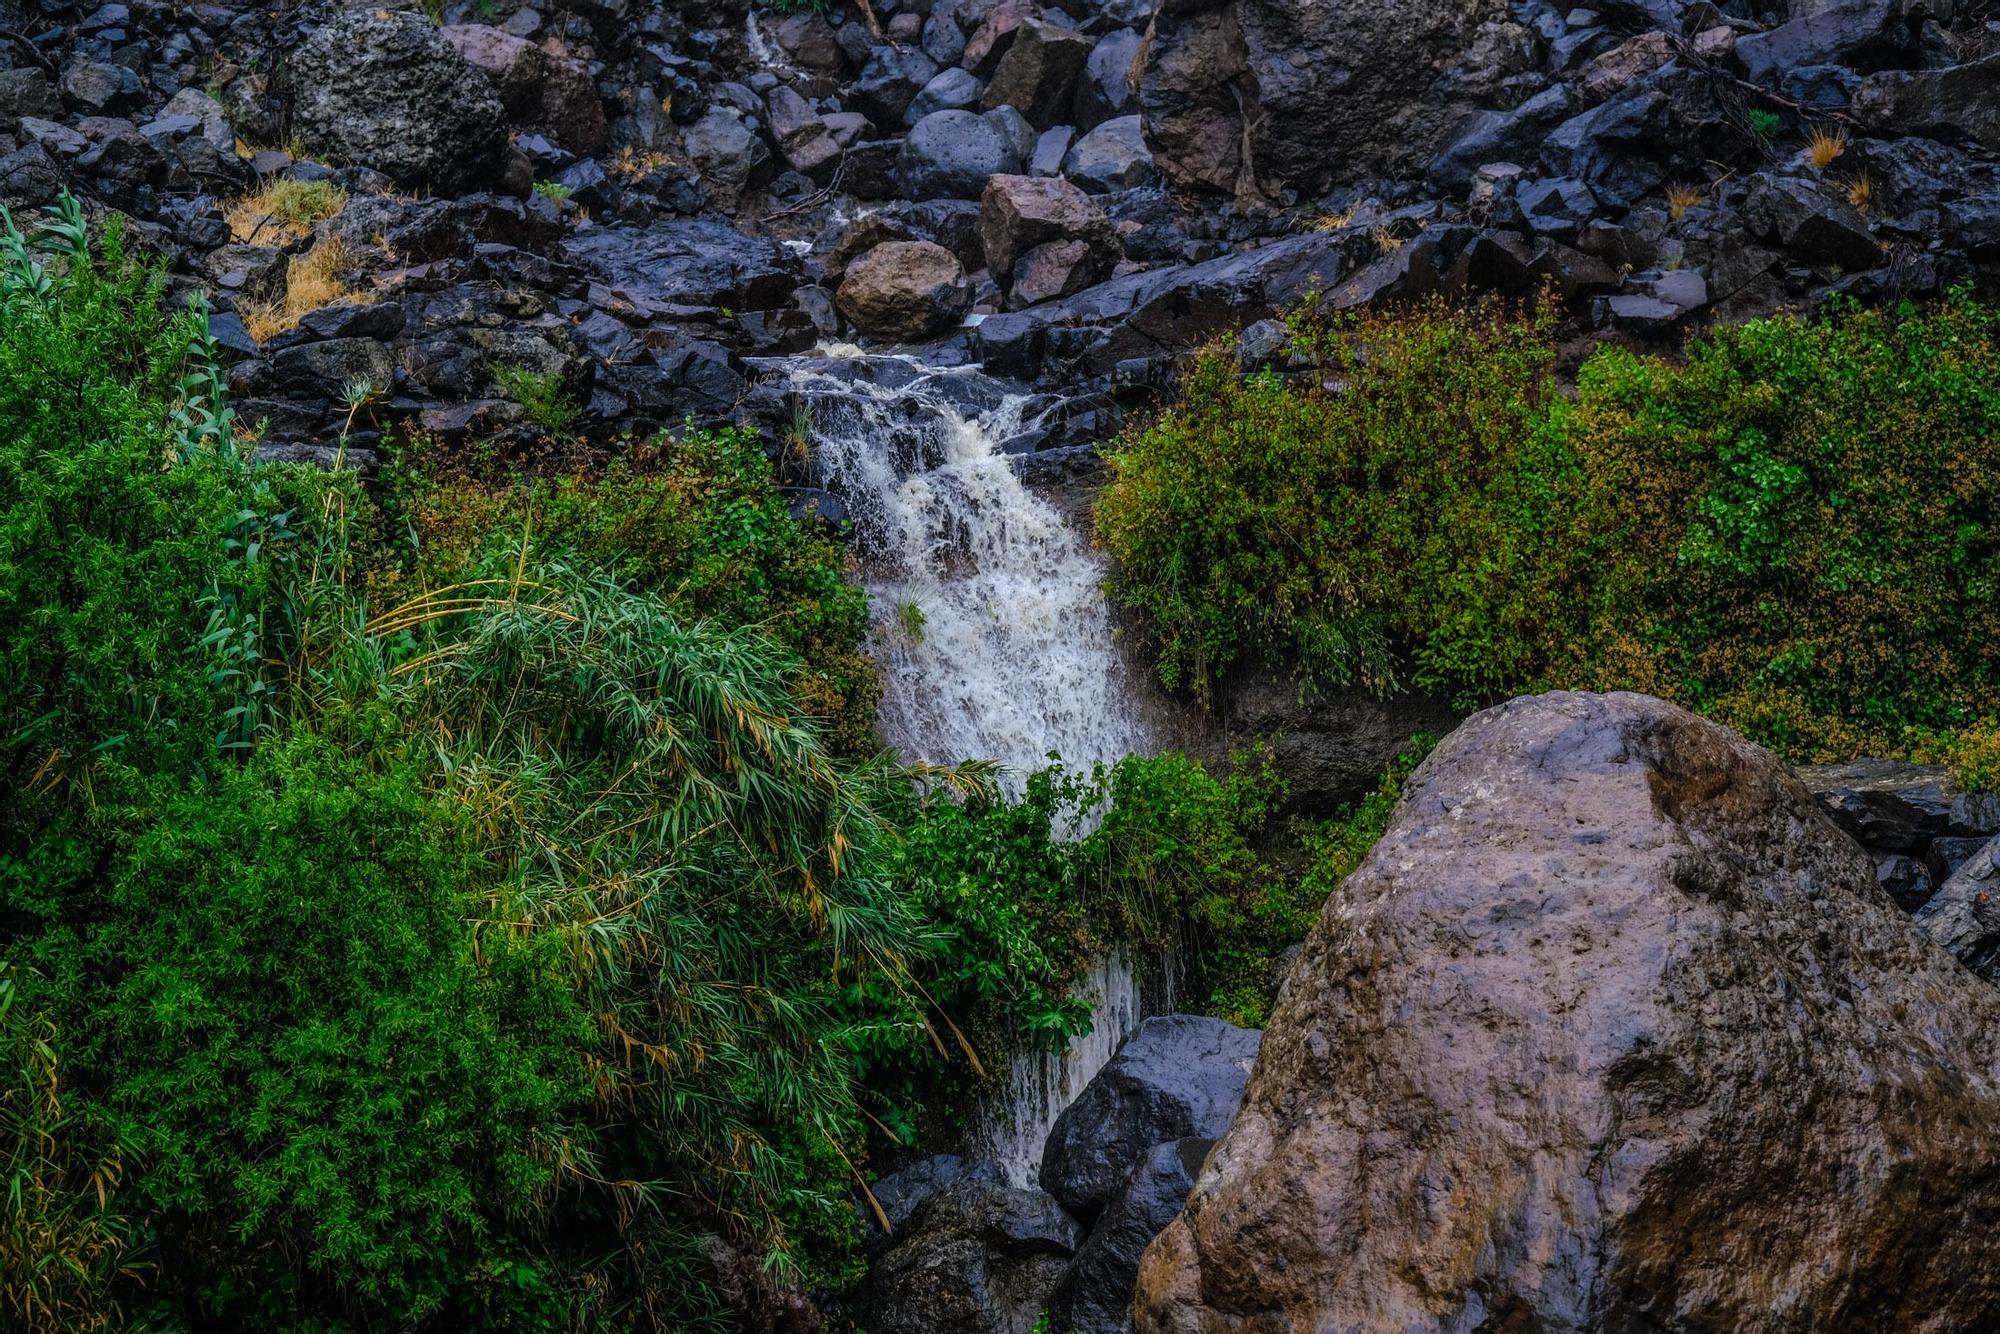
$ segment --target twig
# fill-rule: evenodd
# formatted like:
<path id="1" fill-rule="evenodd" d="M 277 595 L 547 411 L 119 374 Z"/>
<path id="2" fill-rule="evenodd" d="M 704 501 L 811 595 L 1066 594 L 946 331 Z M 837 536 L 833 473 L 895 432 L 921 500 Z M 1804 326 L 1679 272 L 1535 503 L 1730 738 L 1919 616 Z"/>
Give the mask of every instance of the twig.
<path id="1" fill-rule="evenodd" d="M 45 55 L 27 35 L 11 29 L 0 29 L 0 40 L 6 40 L 15 43 L 29 60 L 52 78 L 56 76 L 57 70 L 52 60 Z M 865 8 L 867 0 L 861 0 Z"/>
<path id="2" fill-rule="evenodd" d="M 828 200 L 838 191 L 844 177 L 848 159 L 844 152 L 828 184 L 795 204 L 765 215 L 761 221 L 768 222 L 812 210 Z"/>

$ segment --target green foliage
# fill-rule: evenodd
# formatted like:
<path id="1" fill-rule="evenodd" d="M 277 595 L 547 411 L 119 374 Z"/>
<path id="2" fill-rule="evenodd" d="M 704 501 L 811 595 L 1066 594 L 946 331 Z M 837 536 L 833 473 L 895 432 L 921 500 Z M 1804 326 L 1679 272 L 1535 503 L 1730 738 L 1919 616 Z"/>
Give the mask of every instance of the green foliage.
<path id="1" fill-rule="evenodd" d="M 0 1127 L 0 1322 L 10 1329 L 58 1329 L 88 1334 L 124 1327 L 123 1314 L 108 1292 L 120 1271 L 131 1272 L 136 1250 L 130 1221 L 113 1209 L 130 1150 L 102 1120 L 73 1106 L 60 1048 L 64 1036 L 45 1013 L 30 1014 L 20 1002 L 15 968 L 0 963 Z"/>
<path id="2" fill-rule="evenodd" d="M 581 1050 L 590 1029 L 553 938 L 509 931 L 510 907 L 492 902 L 484 859 L 453 810 L 425 791 L 418 770 L 373 771 L 312 736 L 261 748 L 252 763 L 171 801 L 135 840 L 116 877 L 108 919 L 85 957 L 101 996 L 99 1061 L 113 1074 L 104 1095 L 146 1163 L 136 1191 L 156 1211 L 173 1271 L 207 1275 L 211 1316 L 298 1264 L 316 1280 L 367 1294 L 377 1308 L 404 1322 L 437 1305 L 440 1253 L 476 1254 L 505 1220 L 528 1216 L 551 1195 L 584 1086 Z"/>
<path id="3" fill-rule="evenodd" d="M 0 805 L 82 779 L 98 759 L 200 766 L 212 753 L 226 704 L 211 678 L 219 663 L 198 649 L 215 610 L 229 600 L 254 597 L 261 571 L 249 546 L 225 548 L 225 541 L 255 541 L 259 504 L 238 486 L 231 439 L 199 438 L 198 408 L 182 383 L 202 323 L 198 312 L 165 313 L 161 276 L 126 254 L 118 227 L 106 230 L 100 261 L 90 261 L 79 214 L 67 213 L 30 242 L 0 215 L 0 497 L 0 740 Z M 167 431 L 178 417 L 190 433 L 178 442 Z"/>
<path id="4" fill-rule="evenodd" d="M 503 365 L 493 368 L 495 380 L 502 390 L 520 406 L 528 420 L 558 435 L 567 432 L 574 426 L 582 413 L 557 372 L 538 372 L 523 365 Z"/>
<path id="5" fill-rule="evenodd" d="M 1798 758 L 1910 746 L 1919 730 L 1948 731 L 2000 710 L 2000 650 L 1993 649 L 2000 542 L 1993 526 L 2000 364 L 1994 312 L 1963 298 L 1930 312 L 1837 310 L 1815 321 L 1779 316 L 1696 341 L 1683 365 L 1604 347 L 1583 366 L 1574 402 L 1554 391 L 1551 330 L 1533 319 L 1426 307 L 1402 316 L 1296 320 L 1300 348 L 1320 361 L 1308 385 L 1238 376 L 1220 351 L 1201 357 L 1172 409 L 1123 443 L 1098 521 L 1121 566 L 1120 593 L 1148 616 L 1167 681 L 1200 690 L 1245 655 L 1296 659 L 1321 680 L 1382 688 L 1396 680 L 1449 690 L 1467 703 L 1544 687 L 1637 688 L 1684 701 Z"/>
<path id="6" fill-rule="evenodd" d="M 574 196 L 574 190 L 563 183 L 551 180 L 543 180 L 535 183 L 534 188 L 535 193 L 557 204 L 568 203 Z"/>
<path id="7" fill-rule="evenodd" d="M 1768 142 L 1774 139 L 1783 121 L 1777 113 L 1761 108 L 1750 108 L 1746 113 L 1748 123 L 1752 132 L 1760 139 Z"/>
<path id="8" fill-rule="evenodd" d="M 636 448 L 608 465 L 587 464 L 558 476 L 538 477 L 483 460 L 455 458 L 421 440 L 411 444 L 385 481 L 384 509 L 407 538 L 390 571 L 375 580 L 377 598 L 514 573 L 526 547 L 532 555 L 587 569 L 606 568 L 628 587 L 659 596 L 686 617 L 757 627 L 798 655 L 792 683 L 804 711 L 828 721 L 835 750 L 853 757 L 873 752 L 873 715 L 879 687 L 862 649 L 868 619 L 866 594 L 845 581 L 842 552 L 835 544 L 792 518 L 754 432 L 698 432 Z"/>

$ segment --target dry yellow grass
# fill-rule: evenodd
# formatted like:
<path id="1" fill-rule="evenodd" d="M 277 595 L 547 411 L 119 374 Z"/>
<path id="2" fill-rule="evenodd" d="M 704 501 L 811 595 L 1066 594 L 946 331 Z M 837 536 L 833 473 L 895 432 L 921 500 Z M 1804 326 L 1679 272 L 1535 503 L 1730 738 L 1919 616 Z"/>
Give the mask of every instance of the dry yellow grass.
<path id="1" fill-rule="evenodd" d="M 225 215 L 234 241 L 278 246 L 302 239 L 317 222 L 336 216 L 345 208 L 348 196 L 346 190 L 329 181 L 306 182 L 280 178 L 262 189 L 235 201 Z"/>
<path id="2" fill-rule="evenodd" d="M 259 343 L 296 326 L 305 314 L 343 299 L 364 305 L 374 298 L 347 285 L 339 274 L 351 261 L 344 243 L 338 237 L 329 237 L 289 262 L 285 296 L 279 301 L 246 307 L 240 312 L 249 332 Z"/>
<path id="3" fill-rule="evenodd" d="M 1859 212 L 1866 214 L 1870 211 L 1873 201 L 1873 192 L 1872 179 L 1865 173 L 1852 178 L 1846 185 L 1846 198 L 1850 205 Z"/>
<path id="4" fill-rule="evenodd" d="M 1701 206 L 1705 201 L 1704 192 L 1697 186 L 1690 184 L 1677 184 L 1669 187 L 1666 194 L 1666 201 L 1671 218 L 1675 221 L 1680 221 L 1690 209 Z"/>
<path id="5" fill-rule="evenodd" d="M 1842 155 L 1847 145 L 1846 135 L 1842 132 L 1819 129 L 1814 132 L 1807 142 L 1806 151 L 1808 160 L 1814 169 L 1823 170 Z"/>
<path id="6" fill-rule="evenodd" d="M 1378 225 L 1370 230 L 1369 237 L 1379 252 L 1385 255 L 1390 254 L 1400 249 L 1404 243 L 1403 238 L 1399 237 L 1386 226 Z"/>
<path id="7" fill-rule="evenodd" d="M 1322 214 L 1310 223 L 1311 230 L 1323 232 L 1340 230 L 1349 226 L 1353 220 L 1353 210 L 1349 209 L 1336 213 Z"/>

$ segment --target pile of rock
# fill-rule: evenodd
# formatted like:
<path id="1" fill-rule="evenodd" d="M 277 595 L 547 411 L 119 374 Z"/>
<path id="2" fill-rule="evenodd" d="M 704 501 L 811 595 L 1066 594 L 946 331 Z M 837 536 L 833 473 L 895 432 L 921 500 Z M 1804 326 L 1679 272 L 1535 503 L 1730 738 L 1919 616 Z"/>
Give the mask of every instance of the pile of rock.
<path id="1" fill-rule="evenodd" d="M 561 379 L 599 440 L 697 421 L 758 420 L 752 361 L 854 338 L 920 346 L 932 362 L 976 362 L 1090 405 L 1048 435 L 1050 448 L 1100 437 L 1153 392 L 1191 345 L 1266 318 L 1316 289 L 1336 308 L 1466 292 L 1557 290 L 1585 328 L 1653 338 L 1840 295 L 1920 295 L 2000 273 L 2000 30 L 1975 7 L 1893 0 L 1799 0 L 1769 16 L 1738 0 L 1611 0 L 1579 9 L 1544 0 L 890 0 L 785 16 L 736 0 L 446 0 L 439 22 L 422 6 L 34 2 L 0 39 L 0 198 L 19 210 L 69 189 L 130 216 L 182 285 L 210 292 L 246 395 L 278 441 L 324 445 L 348 418 L 334 379 L 365 375 L 376 393 L 349 457 L 387 428 L 537 435 L 496 375 L 514 363 Z M 242 226 L 231 205 L 255 186 L 284 178 L 339 184 L 348 212 L 291 232 Z M 244 309 L 304 304 L 377 307 L 369 316 L 291 310 L 279 338 Z M 290 278 L 308 253 L 337 276 L 329 297 Z"/>
<path id="2" fill-rule="evenodd" d="M 926 1159 L 876 1183 L 872 1193 L 893 1231 L 876 1237 L 865 1327 L 879 1334 L 932 1334 L 943 1329 L 975 1334 L 1027 1334 L 1046 1312 L 1050 1327 L 1074 1334 L 1120 1334 L 1128 1329 L 1134 1281 L 1142 1251 L 1178 1213 L 1212 1144 L 1225 1131 L 1240 1105 L 1261 1035 L 1206 1017 L 1174 1015 L 1146 1020 L 1058 1120 L 1043 1151 L 1037 1188 L 1010 1184 L 991 1163 L 968 1164 L 955 1157 Z"/>

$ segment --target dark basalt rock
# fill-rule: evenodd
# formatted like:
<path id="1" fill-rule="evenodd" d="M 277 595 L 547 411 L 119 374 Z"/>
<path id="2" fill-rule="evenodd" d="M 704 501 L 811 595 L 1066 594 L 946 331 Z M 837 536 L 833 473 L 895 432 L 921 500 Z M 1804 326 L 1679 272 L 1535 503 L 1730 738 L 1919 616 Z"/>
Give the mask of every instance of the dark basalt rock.
<path id="1" fill-rule="evenodd" d="M 864 1324 L 871 1334 L 1029 1334 L 1082 1237 L 1077 1224 L 1047 1195 L 981 1176 L 962 1176 L 925 1201 L 907 1221 L 899 1241 L 878 1260 L 871 1274 Z"/>
<path id="2" fill-rule="evenodd" d="M 1990 838 L 2000 833 L 2000 794 L 1960 792 L 1945 767 L 1876 759 L 1862 759 L 1840 764 L 1801 767 L 1797 775 L 1836 824 L 1867 847 L 1919 853 L 1939 836 Z"/>
<path id="3" fill-rule="evenodd" d="M 1915 914 L 1920 929 L 1987 982 L 2000 984 L 2000 840 L 1989 840 L 1959 866 Z"/>
<path id="4" fill-rule="evenodd" d="M 1178 1215 L 1215 1140 L 1192 1136 L 1155 1146 L 1138 1164 L 1128 1180 L 1098 1220 L 1052 1294 L 1049 1306 L 1052 1327 L 1072 1334 L 1126 1334 L 1131 1329 L 1130 1310 L 1134 1282 L 1145 1247 Z"/>
<path id="5" fill-rule="evenodd" d="M 1647 696 L 1559 693 L 1514 701 L 1472 717 L 1412 775 L 1382 841 L 1335 892 L 1280 991 L 1242 1110 L 1211 1154 L 1186 1208 L 1146 1252 L 1136 1285 L 1135 1327 L 1146 1334 L 1215 1329 L 1843 1329 L 1953 1331 L 2000 1323 L 2000 1239 L 1988 1225 L 2000 1199 L 2000 996 L 1924 935 L 1878 888 L 1874 866 L 1775 757 L 1720 727 Z"/>
<path id="6" fill-rule="evenodd" d="M 401 186 L 451 193 L 493 185 L 507 154 L 504 111 L 491 82 L 473 68 L 423 15 L 406 10 L 350 9 L 313 33 L 290 58 L 294 124 L 308 147 L 339 162 L 357 163 L 385 173 Z"/>
<path id="7" fill-rule="evenodd" d="M 635 300 L 665 307 L 729 307 L 742 310 L 771 309 L 785 304 L 799 281 L 797 265 L 771 240 L 749 236 L 718 219 L 703 217 L 657 222 L 645 228 L 602 228 L 574 235 L 564 244 L 571 257 Z"/>
<path id="8" fill-rule="evenodd" d="M 1095 1218 L 1122 1188 L 1135 1167 L 1155 1145 L 1191 1136 L 1213 1139 L 1225 1131 L 1240 1102 L 1260 1040 L 1260 1033 L 1201 1016 L 1173 1015 L 1147 1019 L 1057 1120 L 1045 1145 L 1039 1176 L 1041 1186 L 1066 1208 L 1082 1217 Z"/>

